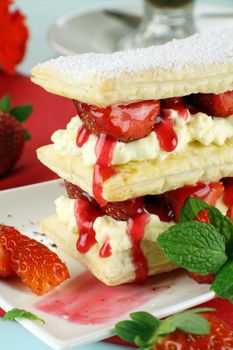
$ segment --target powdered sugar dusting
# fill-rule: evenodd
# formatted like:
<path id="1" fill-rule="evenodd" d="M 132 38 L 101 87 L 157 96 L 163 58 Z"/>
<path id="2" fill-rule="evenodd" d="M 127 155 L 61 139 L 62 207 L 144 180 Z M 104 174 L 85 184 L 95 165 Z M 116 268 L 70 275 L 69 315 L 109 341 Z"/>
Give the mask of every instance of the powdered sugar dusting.
<path id="1" fill-rule="evenodd" d="M 66 57 L 62 56 L 51 60 L 41 64 L 42 67 L 56 70 L 63 75 L 68 76 L 75 81 L 80 81 L 89 76 L 95 75 L 107 79 L 117 78 L 124 72 L 134 73 L 147 69 L 161 70 L 170 68 L 178 71 L 187 65 L 194 64 L 204 66 L 211 64 L 228 63 L 233 63 L 233 28 L 229 28 L 218 32 L 213 32 L 202 34 L 196 34 L 188 38 L 180 40 L 174 40 L 164 45 L 146 48 L 108 54 L 101 54 L 91 53 Z"/>

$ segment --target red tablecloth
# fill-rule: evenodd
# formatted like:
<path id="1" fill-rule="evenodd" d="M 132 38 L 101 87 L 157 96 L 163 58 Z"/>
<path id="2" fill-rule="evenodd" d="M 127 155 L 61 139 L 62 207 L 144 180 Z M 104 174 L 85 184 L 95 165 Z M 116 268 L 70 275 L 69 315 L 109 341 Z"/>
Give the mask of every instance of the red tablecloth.
<path id="1" fill-rule="evenodd" d="M 30 82 L 29 78 L 24 76 L 18 75 L 10 77 L 0 73 L 0 97 L 4 95 L 9 94 L 12 100 L 12 105 L 15 106 L 19 104 L 29 103 L 33 105 L 33 113 L 25 124 L 32 136 L 32 140 L 26 143 L 24 152 L 13 173 L 4 179 L 0 179 L 0 188 L 1 190 L 53 179 L 57 176 L 41 164 L 36 158 L 36 148 L 42 145 L 49 143 L 52 132 L 59 128 L 63 128 L 75 113 L 75 110 L 70 100 L 47 93 L 39 87 Z M 217 298 L 201 306 L 206 306 L 216 308 L 216 314 L 233 326 L 233 306 L 230 302 Z M 118 338 L 114 337 L 109 340 L 118 343 L 122 343 Z"/>

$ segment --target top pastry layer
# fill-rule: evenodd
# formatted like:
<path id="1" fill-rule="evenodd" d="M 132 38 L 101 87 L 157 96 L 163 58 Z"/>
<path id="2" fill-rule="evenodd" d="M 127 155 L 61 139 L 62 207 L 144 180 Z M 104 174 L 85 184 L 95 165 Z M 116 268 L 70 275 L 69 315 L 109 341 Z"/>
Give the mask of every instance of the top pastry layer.
<path id="1" fill-rule="evenodd" d="M 222 31 L 202 34 L 196 34 L 188 38 L 180 40 L 174 40 L 164 45 L 109 54 L 98 54 L 92 53 L 67 57 L 60 57 L 37 65 L 32 71 L 33 76 L 32 81 L 41 86 L 50 92 L 84 102 L 101 106 L 122 103 L 127 103 L 138 100 L 159 99 L 187 95 L 193 93 L 221 93 L 233 89 L 233 27 Z"/>

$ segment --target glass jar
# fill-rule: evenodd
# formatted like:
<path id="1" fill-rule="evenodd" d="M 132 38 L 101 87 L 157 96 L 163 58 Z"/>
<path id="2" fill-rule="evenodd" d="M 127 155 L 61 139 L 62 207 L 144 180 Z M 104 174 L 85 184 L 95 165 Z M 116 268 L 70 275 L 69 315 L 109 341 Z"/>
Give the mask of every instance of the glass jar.
<path id="1" fill-rule="evenodd" d="M 118 44 L 118 49 L 126 50 L 127 49 L 141 47 L 145 47 L 153 45 L 162 44 L 175 38 L 180 39 L 191 35 L 196 32 L 194 16 L 194 6 L 195 0 L 144 0 L 144 14 L 140 26 L 134 31 L 122 39 Z"/>

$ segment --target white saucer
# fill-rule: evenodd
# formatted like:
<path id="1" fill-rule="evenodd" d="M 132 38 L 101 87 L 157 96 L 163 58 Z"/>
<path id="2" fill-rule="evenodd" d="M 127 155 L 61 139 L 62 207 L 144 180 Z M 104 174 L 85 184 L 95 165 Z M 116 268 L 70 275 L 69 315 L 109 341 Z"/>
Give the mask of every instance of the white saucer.
<path id="1" fill-rule="evenodd" d="M 103 9 L 107 9 L 105 8 L 96 10 L 92 12 L 80 13 L 74 12 L 59 18 L 50 28 L 48 32 L 48 41 L 51 47 L 56 50 L 59 54 L 70 55 L 78 53 L 93 52 L 112 52 L 116 50 L 117 44 L 118 41 L 132 30 L 131 27 L 117 19 L 103 13 Z M 215 30 L 226 27 L 232 26 L 232 22 L 233 16 L 232 7 L 221 5 L 207 5 L 199 4 L 196 9 L 197 19 L 197 27 L 199 31 L 211 30 Z M 124 12 L 136 14 L 140 15 L 142 10 L 139 6 L 124 6 L 123 10 L 121 6 L 117 7 L 114 5 L 114 9 Z M 232 17 L 217 16 L 223 13 L 227 13 L 227 7 L 229 7 Z M 201 17 L 200 15 L 206 13 L 211 13 L 216 14 L 216 16 L 208 17 Z"/>

